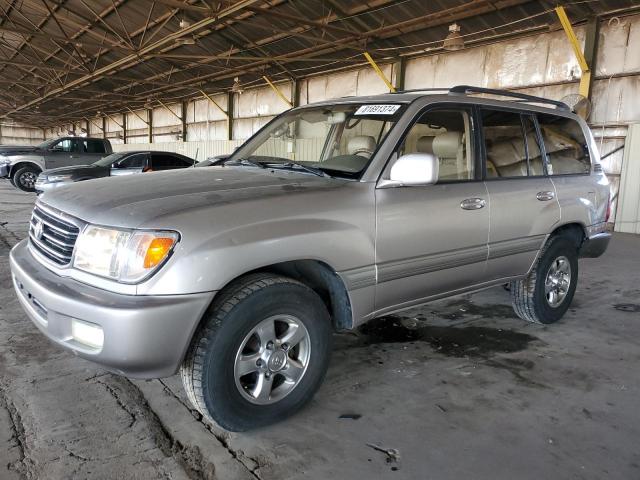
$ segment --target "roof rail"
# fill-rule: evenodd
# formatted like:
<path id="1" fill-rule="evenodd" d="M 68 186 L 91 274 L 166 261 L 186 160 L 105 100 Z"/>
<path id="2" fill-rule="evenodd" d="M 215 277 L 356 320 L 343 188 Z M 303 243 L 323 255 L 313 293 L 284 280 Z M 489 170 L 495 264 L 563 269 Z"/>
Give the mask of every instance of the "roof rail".
<path id="1" fill-rule="evenodd" d="M 389 93 L 400 94 L 410 93 L 439 91 L 446 92 L 447 92 L 451 89 L 447 88 L 415 88 L 417 89 L 412 89 L 398 90 L 394 92 Z"/>
<path id="2" fill-rule="evenodd" d="M 460 94 L 465 95 L 471 93 L 482 93 L 518 99 L 521 102 L 541 103 L 554 105 L 558 108 L 571 111 L 570 107 L 563 102 L 536 96 L 514 92 L 505 90 L 484 88 L 465 85 L 458 85 L 449 89 L 449 93 L 454 94 Z"/>

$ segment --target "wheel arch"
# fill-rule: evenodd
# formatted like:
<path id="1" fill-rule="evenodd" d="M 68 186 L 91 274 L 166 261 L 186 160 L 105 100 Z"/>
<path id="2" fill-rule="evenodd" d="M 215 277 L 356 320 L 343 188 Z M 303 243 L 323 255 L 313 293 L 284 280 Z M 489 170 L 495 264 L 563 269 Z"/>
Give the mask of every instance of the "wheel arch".
<path id="1" fill-rule="evenodd" d="M 571 223 L 566 223 L 555 228 L 552 232 L 549 238 L 560 236 L 565 236 L 571 238 L 575 243 L 577 248 L 580 249 L 587 237 L 585 226 L 581 223 L 577 222 L 569 222 Z"/>
<path id="2" fill-rule="evenodd" d="M 302 283 L 314 291 L 321 299 L 327 308 L 331 318 L 334 329 L 339 330 L 347 330 L 353 328 L 353 314 L 351 302 L 348 290 L 343 280 L 330 265 L 320 260 L 308 259 L 299 259 L 280 262 L 260 267 L 243 273 L 228 281 L 221 290 L 222 291 L 240 278 L 253 273 L 269 273 L 289 277 Z M 219 296 L 219 292 L 214 298 L 213 302 Z"/>
<path id="3" fill-rule="evenodd" d="M 21 168 L 28 166 L 36 168 L 40 173 L 43 171 L 42 167 L 37 163 L 32 161 L 26 160 L 22 160 L 13 165 L 12 166 L 10 170 L 10 175 L 12 178 L 14 174 Z"/>

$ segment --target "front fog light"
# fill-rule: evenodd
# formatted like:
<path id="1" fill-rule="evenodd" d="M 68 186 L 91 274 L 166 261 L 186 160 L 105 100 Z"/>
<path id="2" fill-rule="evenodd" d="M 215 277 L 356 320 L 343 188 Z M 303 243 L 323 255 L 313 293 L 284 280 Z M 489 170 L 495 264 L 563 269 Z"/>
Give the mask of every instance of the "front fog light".
<path id="1" fill-rule="evenodd" d="M 104 333 L 102 328 L 98 325 L 74 319 L 73 318 L 71 326 L 71 336 L 77 342 L 92 348 L 101 349 L 104 342 Z"/>

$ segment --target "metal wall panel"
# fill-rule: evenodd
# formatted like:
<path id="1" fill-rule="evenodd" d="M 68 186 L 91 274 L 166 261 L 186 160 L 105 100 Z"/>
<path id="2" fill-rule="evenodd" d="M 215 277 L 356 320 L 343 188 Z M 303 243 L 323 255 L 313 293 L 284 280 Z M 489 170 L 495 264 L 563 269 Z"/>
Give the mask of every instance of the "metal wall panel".
<path id="1" fill-rule="evenodd" d="M 630 126 L 626 140 L 620 189 L 620 199 L 616 218 L 615 227 L 616 231 L 640 234 L 640 123 Z"/>

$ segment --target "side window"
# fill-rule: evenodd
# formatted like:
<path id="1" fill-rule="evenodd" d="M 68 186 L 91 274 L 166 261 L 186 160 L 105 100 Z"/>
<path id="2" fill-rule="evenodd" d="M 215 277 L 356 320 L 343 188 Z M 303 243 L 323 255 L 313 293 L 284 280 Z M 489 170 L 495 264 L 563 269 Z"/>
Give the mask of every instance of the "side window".
<path id="1" fill-rule="evenodd" d="M 181 158 L 177 156 L 168 154 L 152 154 L 152 170 L 167 170 L 187 167 L 191 165 Z"/>
<path id="2" fill-rule="evenodd" d="M 85 151 L 88 153 L 94 153 L 101 154 L 106 153 L 105 147 L 103 142 L 99 140 L 85 140 L 84 142 L 86 146 Z"/>
<path id="3" fill-rule="evenodd" d="M 70 153 L 74 151 L 73 149 L 74 147 L 74 140 L 72 139 L 63 139 L 59 141 L 52 147 L 52 151 L 59 152 L 66 152 Z"/>
<path id="4" fill-rule="evenodd" d="M 146 163 L 147 154 L 143 153 L 135 154 L 125 158 L 117 163 L 117 168 L 143 168 Z"/>
<path id="5" fill-rule="evenodd" d="M 481 114 L 486 154 L 486 178 L 505 177 L 525 177 L 529 175 L 528 159 L 522 120 L 519 113 L 496 110 L 483 109 Z"/>
<path id="6" fill-rule="evenodd" d="M 579 174 L 586 174 L 590 172 L 591 164 L 587 143 L 579 123 L 573 119 L 539 113 L 538 118 L 547 156 L 547 174 L 552 175 Z"/>
<path id="7" fill-rule="evenodd" d="M 475 168 L 470 111 L 463 109 L 438 109 L 425 112 L 409 130 L 398 152 L 399 156 L 414 153 L 421 153 L 433 155 L 438 159 L 439 165 L 438 182 L 473 180 L 475 176 Z"/>

